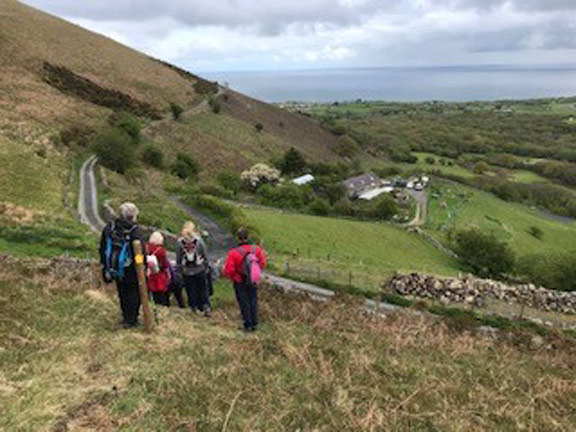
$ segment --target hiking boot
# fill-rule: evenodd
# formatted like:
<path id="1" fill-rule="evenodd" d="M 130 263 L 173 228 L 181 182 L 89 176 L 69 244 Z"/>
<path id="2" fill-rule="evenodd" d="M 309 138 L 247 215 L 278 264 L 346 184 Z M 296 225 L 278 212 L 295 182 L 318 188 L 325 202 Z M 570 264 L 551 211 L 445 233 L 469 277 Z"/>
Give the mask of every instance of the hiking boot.
<path id="1" fill-rule="evenodd" d="M 208 318 L 210 318 L 212 315 L 211 310 L 210 308 L 206 308 L 205 313 L 204 311 L 204 316 Z"/>

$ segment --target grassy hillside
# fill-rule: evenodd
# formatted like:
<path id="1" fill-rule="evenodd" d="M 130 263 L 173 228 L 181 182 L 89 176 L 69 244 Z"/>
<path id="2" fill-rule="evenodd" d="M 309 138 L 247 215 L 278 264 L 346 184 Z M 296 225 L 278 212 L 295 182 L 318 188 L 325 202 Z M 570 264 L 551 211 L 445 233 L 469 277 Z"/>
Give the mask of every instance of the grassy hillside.
<path id="1" fill-rule="evenodd" d="M 437 187 L 433 189 L 429 205 L 427 229 L 443 238 L 450 229 L 461 229 L 469 227 L 476 227 L 487 232 L 492 232 L 499 238 L 510 242 L 511 246 L 518 255 L 540 252 L 564 251 L 576 249 L 576 224 L 559 222 L 553 218 L 548 218 L 538 211 L 532 210 L 525 206 L 503 201 L 487 193 L 453 183 L 442 183 Z M 538 239 L 531 235 L 529 231 L 531 227 L 539 227 L 543 232 L 543 239 Z"/>
<path id="2" fill-rule="evenodd" d="M 442 275 L 456 275 L 459 269 L 457 261 L 434 247 L 417 235 L 384 223 L 372 223 L 285 213 L 275 211 L 252 209 L 245 209 L 246 216 L 251 224 L 258 227 L 265 241 L 265 247 L 271 253 L 278 271 L 283 271 L 287 262 L 290 272 L 296 276 L 347 284 L 352 273 L 352 284 L 368 291 L 377 291 L 382 281 L 396 271 L 418 271 Z"/>
<path id="3" fill-rule="evenodd" d="M 554 341 L 555 351 L 529 351 L 519 337 L 496 339 L 480 334 L 456 332 L 443 325 L 410 314 L 384 319 L 358 314 L 355 305 L 340 300 L 321 303 L 264 292 L 262 298 L 263 327 L 255 336 L 238 332 L 238 312 L 224 285 L 217 288 L 219 297 L 214 316 L 210 321 L 175 310 L 160 314 L 160 328 L 150 337 L 138 331 L 121 331 L 114 326 L 118 313 L 114 293 L 92 283 L 90 266 L 69 266 L 72 278 L 61 280 L 54 269 L 36 262 L 20 263 L 3 257 L 0 269 L 0 305 L 4 319 L 0 323 L 0 429 L 7 430 L 230 430 L 274 431 L 287 430 L 440 430 L 444 431 L 517 430 L 570 430 L 576 419 L 573 404 L 576 399 L 573 347 Z"/>

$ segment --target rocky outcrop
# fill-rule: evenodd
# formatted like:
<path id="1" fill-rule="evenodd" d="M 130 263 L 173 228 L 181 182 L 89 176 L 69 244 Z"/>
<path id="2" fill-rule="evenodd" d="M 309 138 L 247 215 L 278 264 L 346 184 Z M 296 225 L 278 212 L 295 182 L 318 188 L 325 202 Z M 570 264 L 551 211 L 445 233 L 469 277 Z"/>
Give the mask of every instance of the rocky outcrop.
<path id="1" fill-rule="evenodd" d="M 460 278 L 440 278 L 422 274 L 414 273 L 406 275 L 397 274 L 384 284 L 383 288 L 388 292 L 392 291 L 403 296 L 410 296 L 418 298 L 438 300 L 445 304 L 454 303 L 463 303 L 483 307 L 489 298 L 505 301 L 511 303 L 517 303 L 547 311 L 558 312 L 566 314 L 576 314 L 576 293 L 555 291 L 529 284 L 512 285 L 497 281 L 470 277 Z"/>

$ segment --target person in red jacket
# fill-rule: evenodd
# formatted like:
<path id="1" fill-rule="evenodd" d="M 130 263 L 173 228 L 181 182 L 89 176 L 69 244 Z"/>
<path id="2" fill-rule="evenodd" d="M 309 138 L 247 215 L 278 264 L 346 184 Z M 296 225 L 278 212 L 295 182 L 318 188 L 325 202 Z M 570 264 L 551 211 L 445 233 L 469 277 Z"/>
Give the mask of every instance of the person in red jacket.
<path id="1" fill-rule="evenodd" d="M 169 283 L 169 263 L 166 256 L 166 251 L 164 247 L 164 237 L 160 232 L 156 231 L 150 237 L 147 247 L 147 269 L 149 290 L 155 303 L 164 306 L 170 306 L 168 289 Z"/>
<path id="2" fill-rule="evenodd" d="M 246 257 L 252 253 L 256 256 L 257 264 L 261 270 L 265 269 L 267 262 L 265 254 L 261 248 L 250 244 L 248 240 L 249 236 L 247 230 L 242 228 L 238 230 L 237 237 L 239 246 L 229 251 L 224 268 L 224 275 L 233 281 L 237 300 L 244 324 L 244 330 L 248 332 L 256 331 L 258 327 L 258 307 L 257 284 L 246 278 L 244 269 Z"/>

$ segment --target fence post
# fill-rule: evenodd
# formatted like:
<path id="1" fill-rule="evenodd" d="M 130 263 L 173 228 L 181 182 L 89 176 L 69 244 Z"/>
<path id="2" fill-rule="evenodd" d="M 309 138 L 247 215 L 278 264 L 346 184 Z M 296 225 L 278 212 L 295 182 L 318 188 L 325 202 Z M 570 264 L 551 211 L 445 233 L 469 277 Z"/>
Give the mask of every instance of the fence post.
<path id="1" fill-rule="evenodd" d="M 140 240 L 133 240 L 134 260 L 136 267 L 139 284 L 139 292 L 143 314 L 144 328 L 145 332 L 150 333 L 153 331 L 154 323 L 153 316 L 149 301 L 145 269 L 144 256 L 142 246 Z"/>

